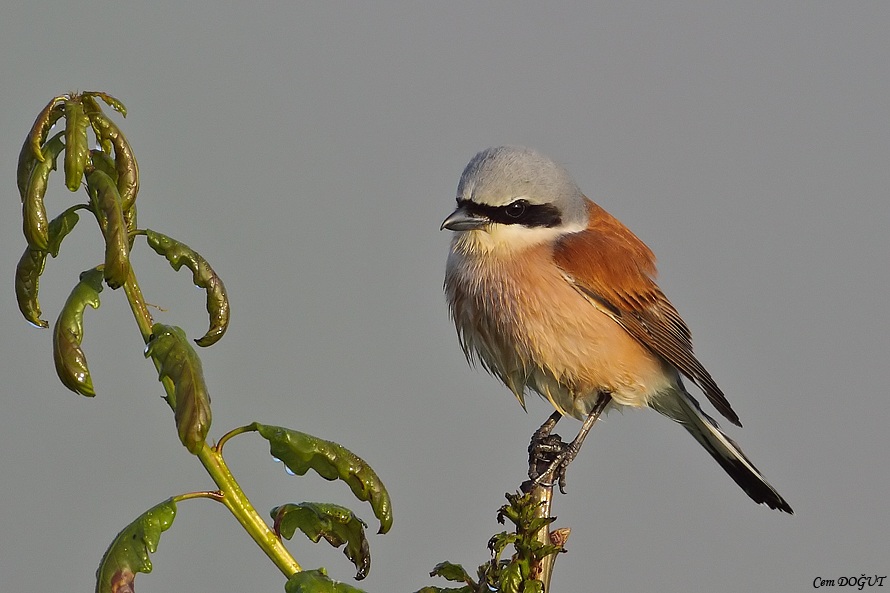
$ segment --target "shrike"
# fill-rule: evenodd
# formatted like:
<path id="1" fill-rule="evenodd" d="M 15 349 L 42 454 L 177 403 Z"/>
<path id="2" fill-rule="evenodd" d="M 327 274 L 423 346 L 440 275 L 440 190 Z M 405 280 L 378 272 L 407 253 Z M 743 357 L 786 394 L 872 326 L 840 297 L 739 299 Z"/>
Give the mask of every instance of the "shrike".
<path id="1" fill-rule="evenodd" d="M 525 390 L 533 390 L 550 401 L 557 411 L 536 434 L 546 451 L 553 443 L 549 434 L 558 419 L 567 414 L 585 422 L 577 438 L 557 453 L 548 469 L 563 484 L 565 469 L 600 413 L 611 406 L 649 407 L 684 426 L 754 501 L 791 514 L 793 510 L 682 385 L 681 374 L 697 384 L 716 409 L 733 424 L 742 425 L 715 381 L 694 355 L 689 329 L 655 282 L 655 255 L 624 225 L 586 197 L 563 167 L 531 149 L 506 146 L 482 150 L 467 164 L 457 188 L 457 209 L 445 219 L 441 228 L 454 231 L 445 276 L 446 297 L 462 348 L 470 362 L 477 361 L 506 385 L 524 405 Z"/>

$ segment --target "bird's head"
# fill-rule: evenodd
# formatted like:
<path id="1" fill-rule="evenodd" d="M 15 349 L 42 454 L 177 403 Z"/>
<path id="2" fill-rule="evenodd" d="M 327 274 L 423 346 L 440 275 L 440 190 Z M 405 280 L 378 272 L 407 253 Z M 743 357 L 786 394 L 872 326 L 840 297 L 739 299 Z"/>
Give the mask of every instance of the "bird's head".
<path id="1" fill-rule="evenodd" d="M 584 230 L 588 223 L 587 200 L 564 168 L 544 155 L 527 148 L 508 146 L 485 149 L 473 157 L 462 174 L 457 191 L 457 208 L 442 223 L 441 228 L 456 231 L 453 247 L 469 254 L 496 253 L 507 255 L 538 244 L 555 241 L 562 234 Z"/>

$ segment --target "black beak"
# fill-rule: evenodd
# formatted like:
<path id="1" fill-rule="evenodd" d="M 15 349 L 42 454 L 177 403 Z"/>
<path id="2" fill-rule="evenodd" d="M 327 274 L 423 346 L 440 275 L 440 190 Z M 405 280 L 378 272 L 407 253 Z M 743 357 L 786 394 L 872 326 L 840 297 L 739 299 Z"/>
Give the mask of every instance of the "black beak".
<path id="1" fill-rule="evenodd" d="M 464 205 L 460 206 L 445 219 L 441 225 L 440 230 L 447 229 L 453 231 L 463 231 L 485 229 L 491 222 L 489 218 L 481 215 L 470 213 Z"/>

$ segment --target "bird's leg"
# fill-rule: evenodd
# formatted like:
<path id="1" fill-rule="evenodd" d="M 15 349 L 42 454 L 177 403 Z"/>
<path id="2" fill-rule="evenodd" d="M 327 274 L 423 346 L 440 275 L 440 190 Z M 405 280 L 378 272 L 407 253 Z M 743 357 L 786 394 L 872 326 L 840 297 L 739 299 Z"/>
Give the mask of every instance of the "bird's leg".
<path id="1" fill-rule="evenodd" d="M 530 490 L 554 460 L 567 446 L 558 435 L 550 435 L 562 415 L 559 411 L 555 411 L 533 434 L 528 447 L 529 461 L 529 474 L 530 482 L 527 482 Z"/>
<path id="2" fill-rule="evenodd" d="M 579 452 L 585 438 L 599 417 L 611 401 L 611 395 L 607 392 L 601 392 L 593 408 L 584 421 L 576 438 L 567 446 L 560 440 L 563 448 L 553 456 L 545 471 L 532 479 L 532 487 L 540 484 L 545 477 L 551 476 L 551 480 L 557 480 L 559 484 L 561 493 L 565 494 L 566 478 L 567 467 L 575 458 Z M 539 430 L 543 430 L 552 420 L 553 415 Z"/>

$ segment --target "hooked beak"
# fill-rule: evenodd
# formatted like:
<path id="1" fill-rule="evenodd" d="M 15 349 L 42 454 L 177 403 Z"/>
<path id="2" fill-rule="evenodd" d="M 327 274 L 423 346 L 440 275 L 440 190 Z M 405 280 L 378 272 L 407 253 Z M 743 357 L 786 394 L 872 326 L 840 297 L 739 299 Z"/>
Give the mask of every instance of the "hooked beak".
<path id="1" fill-rule="evenodd" d="M 441 225 L 440 230 L 447 229 L 453 231 L 466 231 L 483 229 L 489 225 L 491 221 L 487 217 L 471 213 L 464 206 L 460 206 L 446 218 Z"/>

